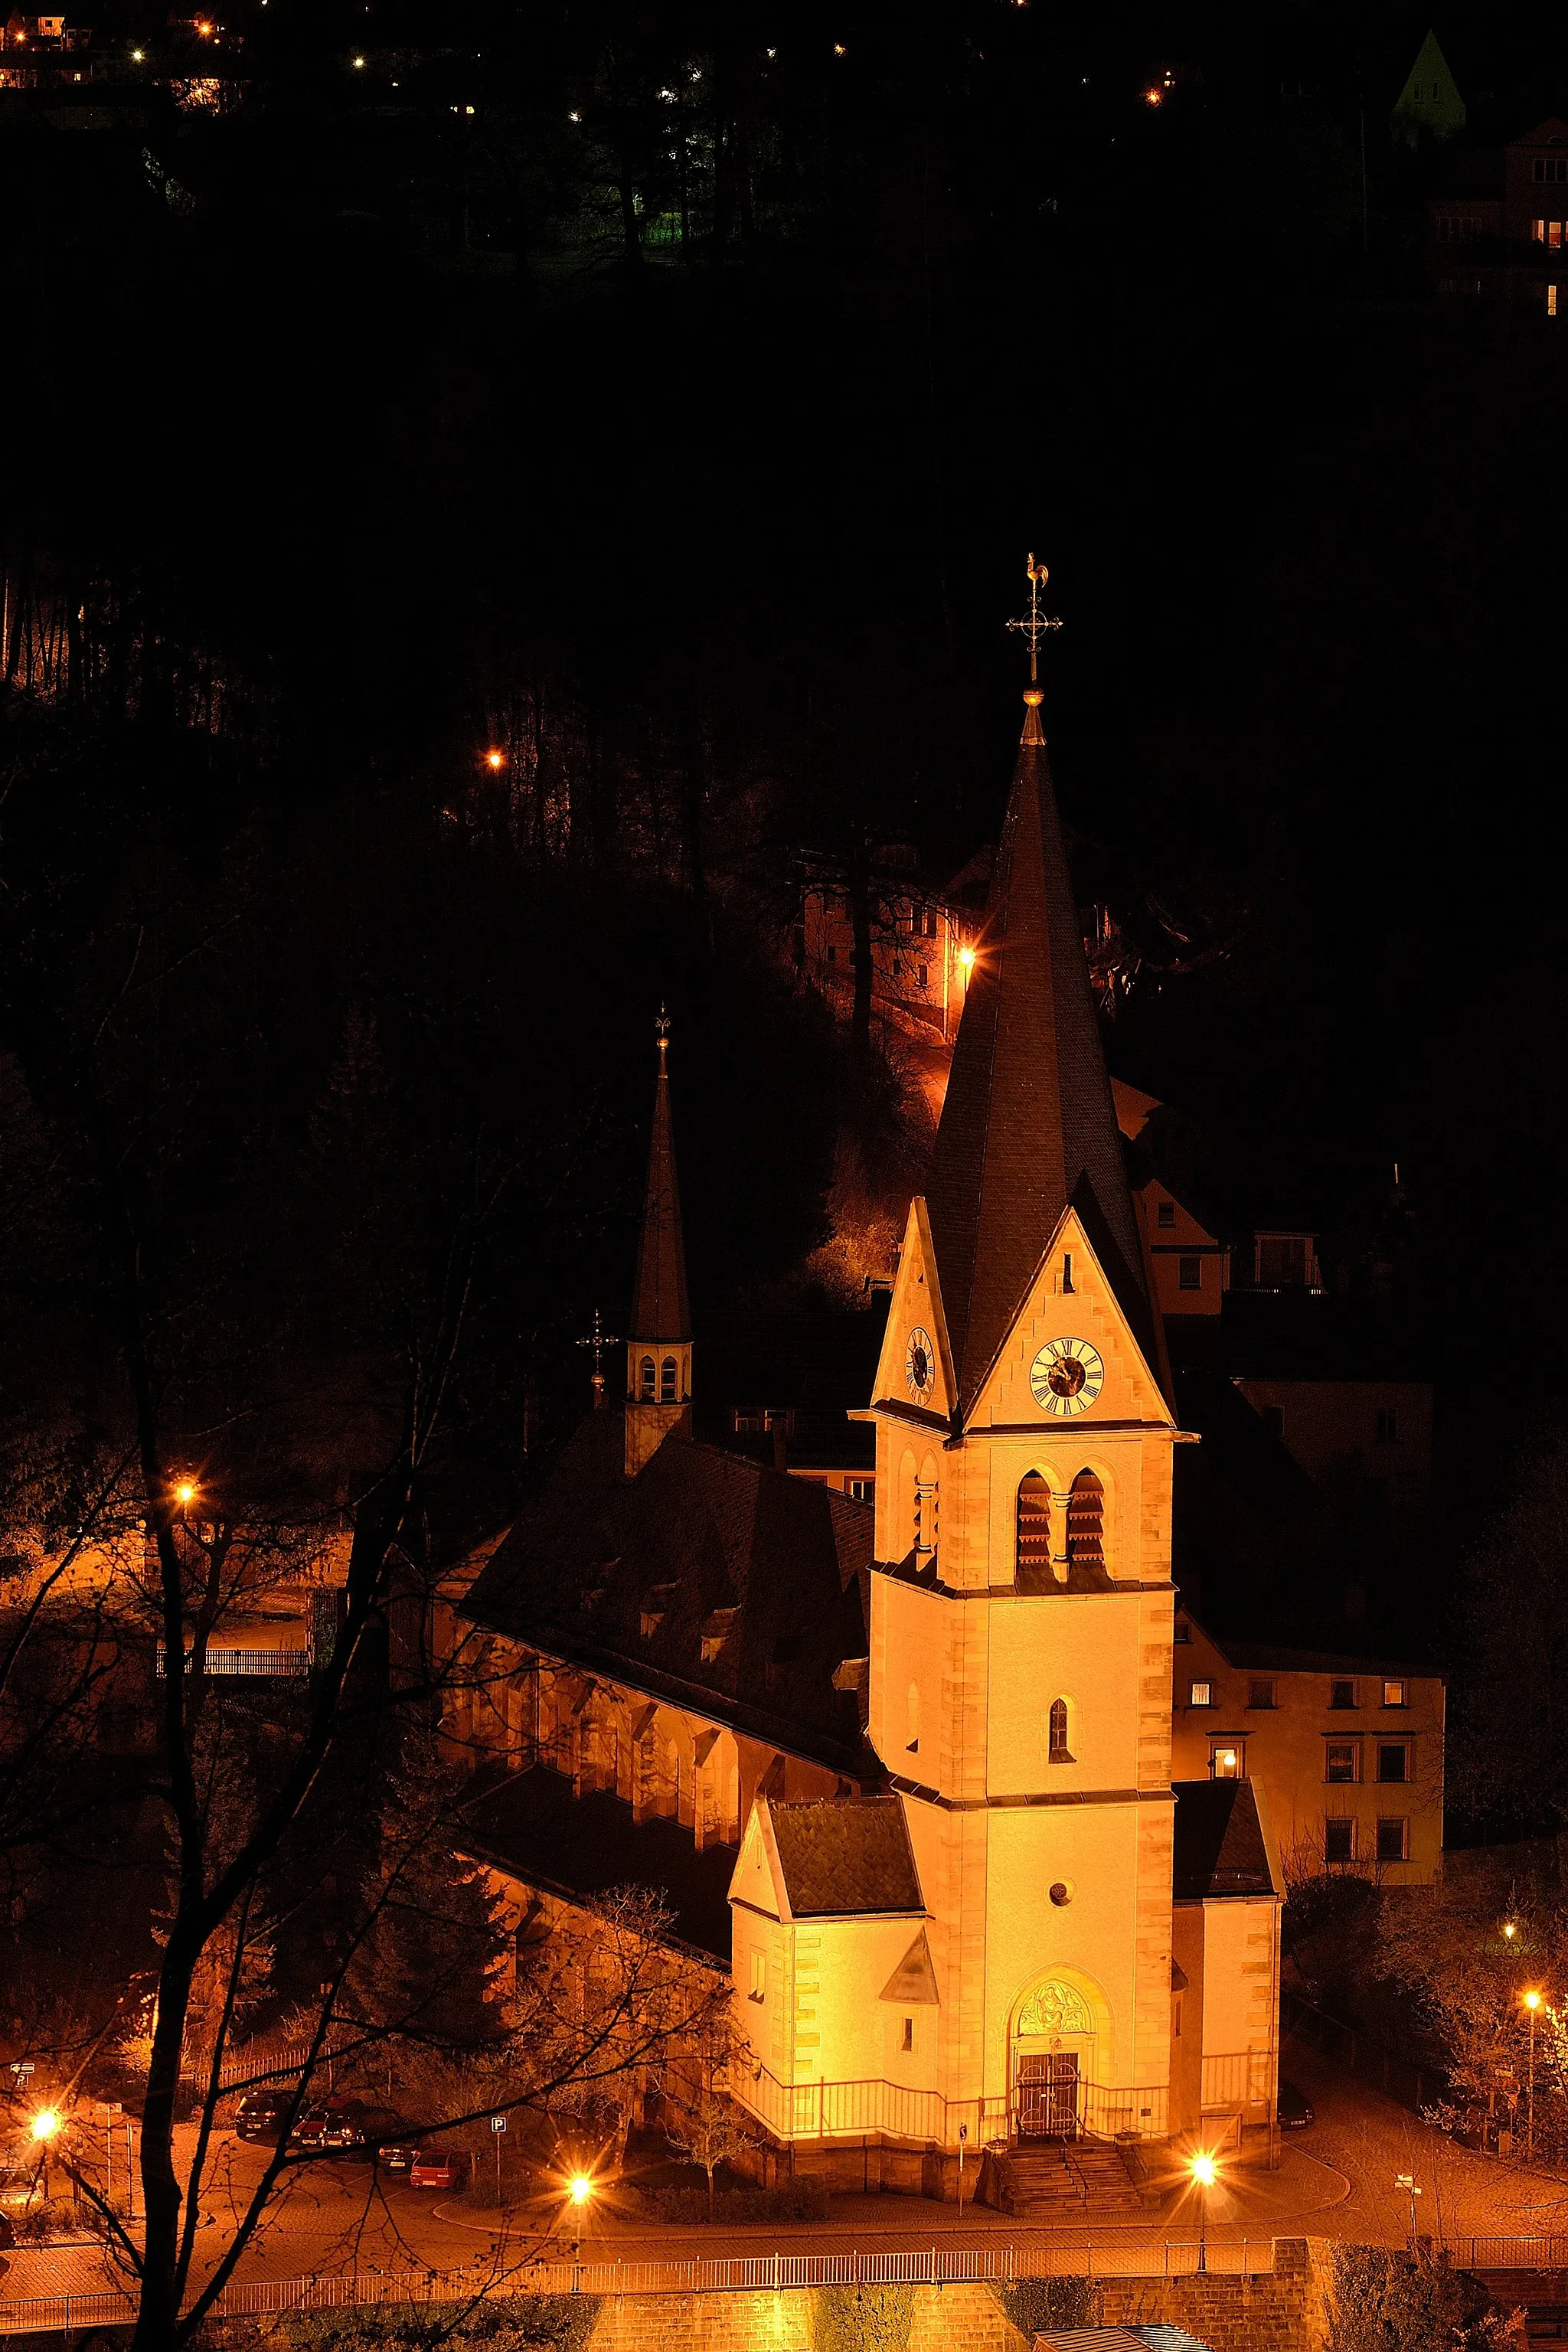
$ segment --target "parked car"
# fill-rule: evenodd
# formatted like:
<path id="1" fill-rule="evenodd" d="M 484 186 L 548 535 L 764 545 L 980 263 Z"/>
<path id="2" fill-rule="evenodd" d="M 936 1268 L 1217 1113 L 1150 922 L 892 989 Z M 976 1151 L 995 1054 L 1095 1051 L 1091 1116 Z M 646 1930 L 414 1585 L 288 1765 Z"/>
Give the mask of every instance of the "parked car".
<path id="1" fill-rule="evenodd" d="M 395 2135 L 405 2128 L 404 2118 L 389 2108 L 366 2105 L 351 2111 L 336 2113 L 328 2117 L 321 2142 L 323 2151 L 374 2158 L 383 2139 Z"/>
<path id="2" fill-rule="evenodd" d="M 1315 2110 L 1310 2101 L 1299 2087 L 1282 2077 L 1279 2084 L 1278 2117 L 1281 2129 L 1298 2129 L 1310 2125 L 1315 2120 Z"/>
<path id="3" fill-rule="evenodd" d="M 283 2137 L 289 2127 L 288 2119 L 294 2097 L 290 2092 L 279 2090 L 268 2090 L 248 2094 L 243 2098 L 237 2112 L 235 2127 L 238 2137 L 247 2142 L 276 2143 Z"/>
<path id="4" fill-rule="evenodd" d="M 458 2189 L 466 2185 L 471 2171 L 471 2158 L 466 2151 L 455 2148 L 426 2147 L 419 2150 L 410 2169 L 410 2185 L 416 2189 Z"/>
<path id="5" fill-rule="evenodd" d="M 366 2102 L 345 2094 L 315 2102 L 300 2115 L 289 2135 L 292 2143 L 304 2149 L 319 2150 L 324 2147 L 330 2129 L 354 2116 L 366 2106 Z"/>
<path id="6" fill-rule="evenodd" d="M 423 2142 L 405 2139 L 395 2139 L 377 2147 L 375 2153 L 376 2161 L 382 2168 L 394 2173 L 407 2173 L 425 2150 Z"/>

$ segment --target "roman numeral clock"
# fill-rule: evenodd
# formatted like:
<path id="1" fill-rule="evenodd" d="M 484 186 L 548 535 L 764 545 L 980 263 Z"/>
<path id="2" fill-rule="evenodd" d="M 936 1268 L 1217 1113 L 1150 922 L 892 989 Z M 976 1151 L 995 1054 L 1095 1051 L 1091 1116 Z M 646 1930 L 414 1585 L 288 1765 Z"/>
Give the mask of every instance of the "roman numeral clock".
<path id="1" fill-rule="evenodd" d="M 1029 1374 L 1032 1392 L 1037 1404 L 1047 1413 L 1057 1417 L 1072 1417 L 1084 1412 L 1097 1400 L 1104 1381 L 1104 1364 L 1100 1353 L 1089 1341 L 1074 1337 L 1064 1337 L 1048 1341 L 1035 1357 Z"/>

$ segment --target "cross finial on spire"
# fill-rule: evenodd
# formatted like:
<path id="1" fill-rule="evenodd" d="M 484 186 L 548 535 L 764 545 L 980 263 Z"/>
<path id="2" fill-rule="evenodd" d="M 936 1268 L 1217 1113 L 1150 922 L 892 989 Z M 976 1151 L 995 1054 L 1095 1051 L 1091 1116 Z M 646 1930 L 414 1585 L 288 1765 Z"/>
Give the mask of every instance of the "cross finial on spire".
<path id="1" fill-rule="evenodd" d="M 1031 688 L 1037 685 L 1037 658 L 1039 646 L 1046 634 L 1063 625 L 1059 619 L 1047 615 L 1040 611 L 1039 595 L 1048 578 L 1047 566 L 1037 561 L 1031 551 L 1027 558 L 1026 573 L 1030 585 L 1030 607 L 1026 616 L 1009 621 L 1006 625 L 1024 635 L 1029 646 Z"/>
<path id="2" fill-rule="evenodd" d="M 665 1004 L 661 1003 L 659 1013 L 655 1024 L 658 1045 L 662 1067 L 667 1055 L 670 1023 Z"/>
<path id="3" fill-rule="evenodd" d="M 576 1345 L 592 1350 L 593 1360 L 592 1384 L 595 1410 L 603 1408 L 605 1399 L 604 1360 L 605 1349 L 620 1344 L 616 1336 L 605 1331 L 599 1308 L 595 1307 L 592 1333 L 577 1340 Z"/>

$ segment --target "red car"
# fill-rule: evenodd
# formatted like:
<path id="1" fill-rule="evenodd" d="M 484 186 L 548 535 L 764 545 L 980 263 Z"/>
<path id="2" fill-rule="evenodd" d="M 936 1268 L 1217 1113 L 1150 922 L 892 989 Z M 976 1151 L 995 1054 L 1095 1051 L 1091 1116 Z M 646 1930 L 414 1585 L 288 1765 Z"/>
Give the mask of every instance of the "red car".
<path id="1" fill-rule="evenodd" d="M 420 2150 L 410 2168 L 409 2179 L 411 2187 L 458 2190 L 466 2185 L 471 2171 L 471 2158 L 465 2150 L 451 2148 L 429 2147 Z"/>

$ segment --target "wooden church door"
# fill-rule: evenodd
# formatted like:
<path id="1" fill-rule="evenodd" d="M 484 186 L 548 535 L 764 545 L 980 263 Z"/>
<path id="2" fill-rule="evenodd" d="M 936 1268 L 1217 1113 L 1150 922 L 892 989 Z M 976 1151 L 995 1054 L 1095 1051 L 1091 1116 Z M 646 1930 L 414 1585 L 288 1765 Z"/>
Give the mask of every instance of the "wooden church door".
<path id="1" fill-rule="evenodd" d="M 1019 2055 L 1017 2084 L 1017 2131 L 1020 2138 L 1071 2139 L 1077 2137 L 1079 2059 L 1076 2052 L 1058 2052 L 1041 2055 Z"/>

